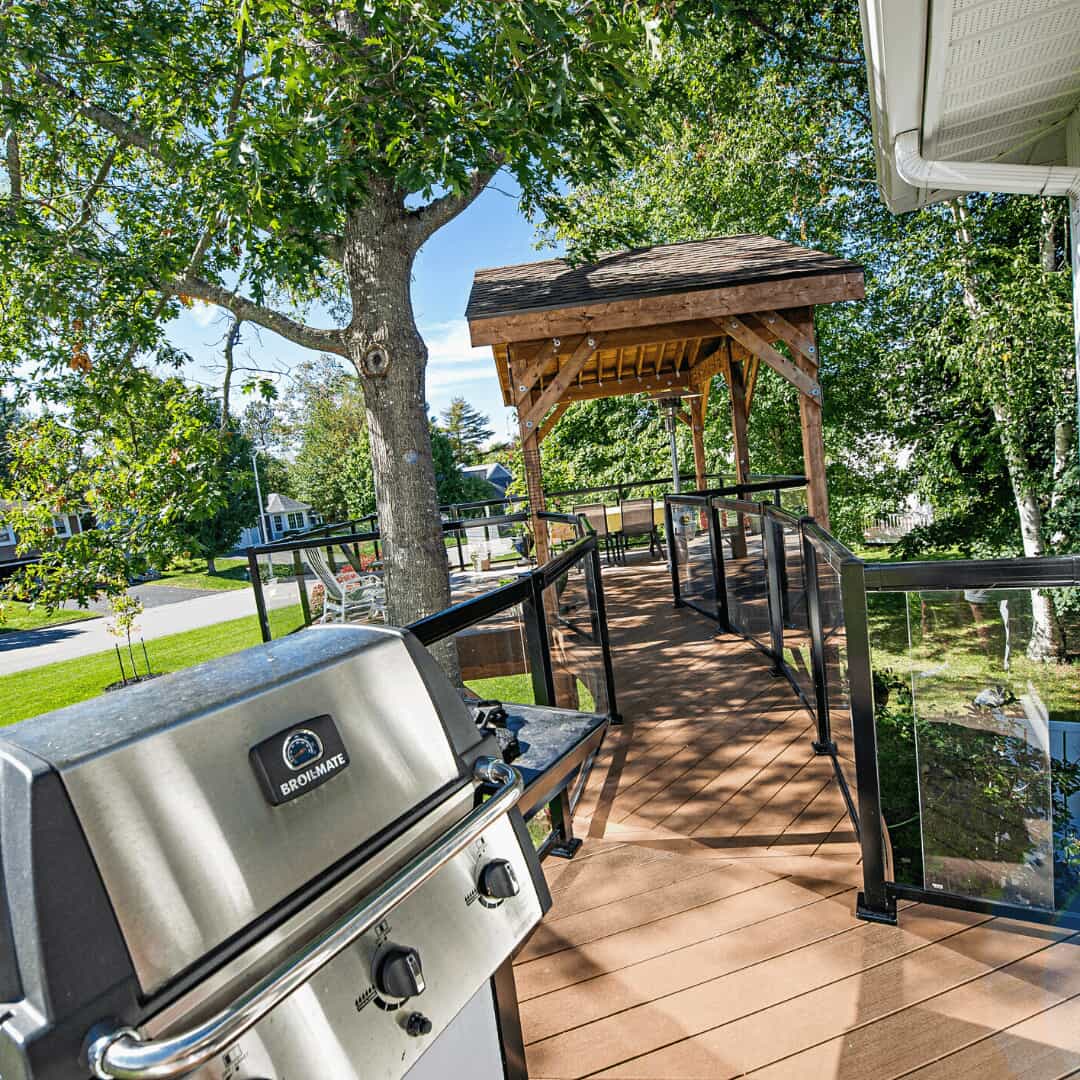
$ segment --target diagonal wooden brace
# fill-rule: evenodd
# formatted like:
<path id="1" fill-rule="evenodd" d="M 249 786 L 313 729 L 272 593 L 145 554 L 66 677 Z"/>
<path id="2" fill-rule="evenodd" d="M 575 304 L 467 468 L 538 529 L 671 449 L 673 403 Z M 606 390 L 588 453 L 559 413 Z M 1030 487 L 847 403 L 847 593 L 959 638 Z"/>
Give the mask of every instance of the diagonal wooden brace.
<path id="1" fill-rule="evenodd" d="M 533 403 L 521 422 L 526 430 L 536 430 L 551 407 L 555 405 L 597 349 L 601 346 L 603 335 L 597 334 L 584 338 L 548 385 Z"/>
<path id="2" fill-rule="evenodd" d="M 800 370 L 741 320 L 734 316 L 726 316 L 715 320 L 716 324 L 753 354 L 813 400 L 821 402 L 821 390 L 817 381 Z"/>

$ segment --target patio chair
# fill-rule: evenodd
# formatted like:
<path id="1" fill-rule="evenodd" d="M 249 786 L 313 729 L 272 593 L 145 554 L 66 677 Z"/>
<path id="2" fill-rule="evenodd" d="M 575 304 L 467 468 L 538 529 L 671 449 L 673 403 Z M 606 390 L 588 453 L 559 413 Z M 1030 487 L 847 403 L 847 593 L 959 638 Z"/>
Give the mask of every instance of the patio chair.
<path id="1" fill-rule="evenodd" d="M 576 515 L 584 517 L 589 525 L 603 544 L 609 565 L 619 559 L 619 533 L 614 533 L 609 530 L 606 505 L 599 503 L 574 506 L 571 511 Z"/>
<path id="2" fill-rule="evenodd" d="M 640 537 L 648 537 L 650 556 L 662 554 L 662 547 L 657 526 L 654 519 L 653 499 L 649 498 L 622 500 L 620 506 L 621 519 L 620 542 L 624 557 L 630 540 Z"/>
<path id="3" fill-rule="evenodd" d="M 319 622 L 386 621 L 385 588 L 382 579 L 376 574 L 361 575 L 355 580 L 340 581 L 331 569 L 322 549 L 310 549 L 305 552 L 305 559 L 323 586 L 324 590 L 323 613 Z"/>
<path id="4" fill-rule="evenodd" d="M 468 561 L 473 561 L 478 554 L 481 560 L 491 560 L 510 554 L 516 550 L 512 538 L 499 536 L 497 526 L 485 526 L 465 528 L 467 543 L 465 556 Z"/>

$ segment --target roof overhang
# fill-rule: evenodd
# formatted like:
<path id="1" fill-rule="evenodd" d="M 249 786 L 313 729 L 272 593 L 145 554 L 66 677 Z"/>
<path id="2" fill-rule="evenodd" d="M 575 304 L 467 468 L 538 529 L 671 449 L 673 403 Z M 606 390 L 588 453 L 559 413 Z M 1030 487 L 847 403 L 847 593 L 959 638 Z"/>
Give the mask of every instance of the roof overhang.
<path id="1" fill-rule="evenodd" d="M 885 201 L 893 212 L 904 212 L 972 190 L 1065 193 L 1074 181 L 1061 173 L 1062 167 L 1080 165 L 1076 114 L 1080 101 L 1080 2 L 1063 0 L 860 0 L 878 174 Z M 916 151 L 898 154 L 897 140 L 906 135 Z M 995 174 L 985 169 L 1012 166 Z M 967 164 L 984 170 L 968 173 Z"/>

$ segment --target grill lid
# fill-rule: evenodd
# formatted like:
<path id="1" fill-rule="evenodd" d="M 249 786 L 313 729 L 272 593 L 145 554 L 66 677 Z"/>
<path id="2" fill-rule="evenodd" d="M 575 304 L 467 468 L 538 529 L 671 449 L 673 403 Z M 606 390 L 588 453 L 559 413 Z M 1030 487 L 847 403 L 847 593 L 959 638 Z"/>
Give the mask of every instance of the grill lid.
<path id="1" fill-rule="evenodd" d="M 152 993 L 325 872 L 380 848 L 425 813 L 435 813 L 445 797 L 465 784 L 480 738 L 465 708 L 427 652 L 406 632 L 384 628 L 330 627 L 312 630 L 8 729 L 2 739 L 48 762 L 60 775 L 95 859 L 144 994 Z"/>

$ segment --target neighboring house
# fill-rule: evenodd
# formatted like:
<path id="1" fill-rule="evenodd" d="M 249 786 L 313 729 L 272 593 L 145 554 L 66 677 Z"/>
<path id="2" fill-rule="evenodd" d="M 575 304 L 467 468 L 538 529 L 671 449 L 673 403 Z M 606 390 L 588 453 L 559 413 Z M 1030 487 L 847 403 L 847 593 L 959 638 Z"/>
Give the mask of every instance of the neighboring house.
<path id="1" fill-rule="evenodd" d="M 266 525 L 269 534 L 268 539 L 271 543 L 286 536 L 313 528 L 323 523 L 321 515 L 311 509 L 309 504 L 303 503 L 289 497 L 272 492 L 267 498 L 265 509 Z"/>
<path id="2" fill-rule="evenodd" d="M 494 489 L 498 497 L 505 496 L 507 489 L 513 478 L 511 473 L 501 463 L 490 463 L 463 467 L 461 471 L 463 475 L 473 477 L 488 482 Z"/>
<path id="3" fill-rule="evenodd" d="M 12 527 L 0 520 L 0 570 L 11 568 L 35 560 L 37 553 L 32 550 L 21 555 L 16 554 L 17 537 Z M 57 537 L 67 538 L 76 533 L 83 532 L 82 525 L 79 514 L 65 514 L 61 515 L 53 515 L 53 524 Z M 0 505 L 0 518 L 1 520 L 4 507 Z"/>

